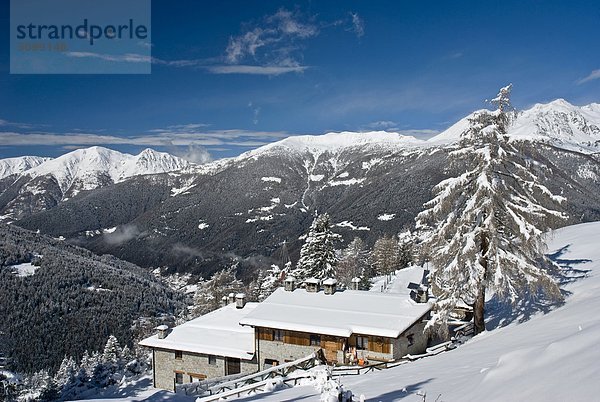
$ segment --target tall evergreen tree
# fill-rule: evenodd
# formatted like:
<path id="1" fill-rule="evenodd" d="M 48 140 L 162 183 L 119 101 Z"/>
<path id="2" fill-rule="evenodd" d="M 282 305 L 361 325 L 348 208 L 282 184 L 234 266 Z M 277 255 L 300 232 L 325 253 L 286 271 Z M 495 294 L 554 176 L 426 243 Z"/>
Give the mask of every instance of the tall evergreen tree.
<path id="1" fill-rule="evenodd" d="M 321 279 L 335 276 L 334 268 L 337 261 L 334 248 L 334 241 L 340 237 L 331 231 L 329 214 L 325 213 L 316 217 L 313 222 L 306 237 L 305 242 L 301 249 L 300 258 L 292 274 L 298 281 L 302 281 L 308 278 L 313 277 Z"/>
<path id="2" fill-rule="evenodd" d="M 510 103 L 511 84 L 501 90 L 492 103 L 497 106 L 497 110 L 478 112 L 470 122 L 470 126 L 462 135 L 459 148 L 449 153 L 451 161 L 465 167 L 465 172 L 459 176 L 444 180 L 434 188 L 434 198 L 424 205 L 426 209 L 417 216 L 417 228 L 430 230 L 422 245 L 422 252 L 432 262 L 431 283 L 437 299 L 436 310 L 428 328 L 434 325 L 442 332 L 446 332 L 448 315 L 460 302 L 473 305 L 475 333 L 485 330 L 484 318 L 486 291 L 490 288 L 500 300 L 515 302 L 525 296 L 535 297 L 541 293 L 554 298 L 561 298 L 558 286 L 540 265 L 543 243 L 542 233 L 549 228 L 551 218 L 564 218 L 563 214 L 553 209 L 554 204 L 564 201 L 563 197 L 553 195 L 539 180 L 523 154 L 519 150 L 519 143 L 510 141 L 507 134 L 512 115 Z"/>
<path id="3" fill-rule="evenodd" d="M 119 361 L 121 352 L 121 348 L 117 339 L 114 335 L 110 335 L 105 346 L 103 354 L 103 362 L 108 363 L 117 364 Z"/>

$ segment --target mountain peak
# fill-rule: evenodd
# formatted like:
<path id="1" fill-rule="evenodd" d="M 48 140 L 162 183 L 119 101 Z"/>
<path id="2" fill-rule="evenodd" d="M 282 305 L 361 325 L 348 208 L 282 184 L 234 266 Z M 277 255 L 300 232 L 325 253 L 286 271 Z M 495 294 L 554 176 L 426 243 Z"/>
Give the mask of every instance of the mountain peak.
<path id="1" fill-rule="evenodd" d="M 412 146 L 425 143 L 411 136 L 406 136 L 399 133 L 383 131 L 361 132 L 355 132 L 345 131 L 343 132 L 331 132 L 320 135 L 303 135 L 291 136 L 279 141 L 271 143 L 246 153 L 244 155 L 254 156 L 261 153 L 281 148 L 290 149 L 298 151 L 307 151 L 322 152 L 326 151 L 333 152 L 352 147 L 367 145 L 392 145 L 396 146 L 401 145 L 405 147 Z"/>
<path id="2" fill-rule="evenodd" d="M 80 148 L 62 155 L 54 159 L 41 158 L 24 165 L 18 172 L 31 177 L 36 177 L 50 175 L 56 179 L 62 192 L 92 189 L 102 186 L 106 181 L 115 183 L 137 175 L 164 173 L 182 169 L 189 166 L 188 162 L 180 158 L 148 148 L 136 156 L 99 146 L 93 146 L 85 148 Z M 13 172 L 16 168 L 2 167 L 16 165 L 15 161 L 0 160 L 0 177 L 8 176 L 5 172 Z M 76 190 L 72 188 L 75 183 L 77 187 Z"/>
<path id="3" fill-rule="evenodd" d="M 600 105 L 594 103 L 584 106 L 575 106 L 564 99 L 560 98 L 547 103 L 537 103 L 530 108 L 519 113 L 509 130 L 509 135 L 515 139 L 548 141 L 565 148 L 583 151 L 597 152 L 600 144 Z M 469 120 L 476 112 L 461 120 L 428 141 L 433 144 L 453 143 L 460 140 L 461 134 L 468 128 Z"/>

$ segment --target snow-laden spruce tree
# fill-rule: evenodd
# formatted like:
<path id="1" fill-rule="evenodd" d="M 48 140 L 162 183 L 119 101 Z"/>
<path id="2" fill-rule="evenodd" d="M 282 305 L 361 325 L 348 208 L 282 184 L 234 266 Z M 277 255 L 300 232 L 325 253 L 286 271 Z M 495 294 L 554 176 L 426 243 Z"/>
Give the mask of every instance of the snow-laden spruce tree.
<path id="1" fill-rule="evenodd" d="M 308 278 L 313 277 L 320 279 L 332 277 L 336 274 L 334 268 L 337 261 L 334 248 L 334 241 L 340 237 L 331 231 L 329 214 L 325 213 L 316 217 L 313 222 L 306 237 L 305 242 L 301 249 L 300 258 L 295 269 L 290 273 L 296 278 L 299 283 Z"/>
<path id="2" fill-rule="evenodd" d="M 473 306 L 475 334 L 485 330 L 484 318 L 486 291 L 491 290 L 501 300 L 515 303 L 524 297 L 536 297 L 543 293 L 546 297 L 560 298 L 561 294 L 558 287 L 542 266 L 543 234 L 548 228 L 552 219 L 564 219 L 563 214 L 553 209 L 557 203 L 564 201 L 563 197 L 553 195 L 539 180 L 526 157 L 519 150 L 520 143 L 508 140 L 507 132 L 513 113 L 510 102 L 511 85 L 501 89 L 491 103 L 497 106 L 496 110 L 479 112 L 471 119 L 469 128 L 463 133 L 458 148 L 449 154 L 451 161 L 466 169 L 460 176 L 444 180 L 434 188 L 434 198 L 424 205 L 426 209 L 417 216 L 417 228 L 431 231 L 424 236 L 421 252 L 433 265 L 430 277 L 433 292 L 437 298 L 436 309 L 427 329 L 437 328 L 441 333 L 446 332 L 448 315 L 457 305 L 464 303 Z"/>

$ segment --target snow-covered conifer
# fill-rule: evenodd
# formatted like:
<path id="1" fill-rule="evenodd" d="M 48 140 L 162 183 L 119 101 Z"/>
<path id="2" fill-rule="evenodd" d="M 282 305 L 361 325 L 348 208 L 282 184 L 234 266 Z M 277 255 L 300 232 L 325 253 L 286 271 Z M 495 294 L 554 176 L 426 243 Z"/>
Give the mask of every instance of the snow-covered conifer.
<path id="1" fill-rule="evenodd" d="M 334 248 L 334 241 L 340 237 L 331 231 L 329 214 L 325 213 L 320 215 L 315 218 L 310 228 L 300 252 L 300 258 L 295 269 L 290 273 L 300 282 L 310 277 L 314 277 L 319 279 L 333 277 L 335 274 L 334 268 L 337 261 Z"/>
<path id="2" fill-rule="evenodd" d="M 470 126 L 463 134 L 458 148 L 449 153 L 452 161 L 465 169 L 463 174 L 442 181 L 434 189 L 434 197 L 417 217 L 417 227 L 429 231 L 422 244 L 422 254 L 432 262 L 431 282 L 437 301 L 436 311 L 428 328 L 434 325 L 443 333 L 447 328 L 448 314 L 459 304 L 464 303 L 474 306 L 475 333 L 485 330 L 484 317 L 486 290 L 490 289 L 502 300 L 515 302 L 524 296 L 534 296 L 542 293 L 548 296 L 560 298 L 558 286 L 540 265 L 544 231 L 549 228 L 551 218 L 563 219 L 564 215 L 553 208 L 565 198 L 553 194 L 542 184 L 528 160 L 519 150 L 519 143 L 508 140 L 507 131 L 511 120 L 510 85 L 502 89 L 493 102 L 498 108 L 494 111 L 479 111 L 470 122 Z"/>
<path id="3" fill-rule="evenodd" d="M 103 354 L 103 361 L 106 363 L 110 363 L 117 364 L 120 358 L 121 348 L 117 339 L 114 335 L 110 335 L 105 346 Z"/>

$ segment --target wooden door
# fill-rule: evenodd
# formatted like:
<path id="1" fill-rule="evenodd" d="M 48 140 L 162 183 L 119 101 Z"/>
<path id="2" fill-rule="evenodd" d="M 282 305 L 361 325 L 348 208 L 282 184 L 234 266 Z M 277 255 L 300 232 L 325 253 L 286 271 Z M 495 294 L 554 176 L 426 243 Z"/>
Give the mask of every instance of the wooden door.
<path id="1" fill-rule="evenodd" d="M 240 359 L 232 358 L 227 358 L 226 361 L 225 371 L 225 375 L 230 375 L 237 374 L 241 372 L 241 366 Z"/>
<path id="2" fill-rule="evenodd" d="M 324 351 L 325 357 L 328 362 L 337 362 L 338 358 L 337 352 L 341 349 L 340 343 L 338 339 L 334 337 L 330 336 L 322 336 L 321 346 Z"/>

